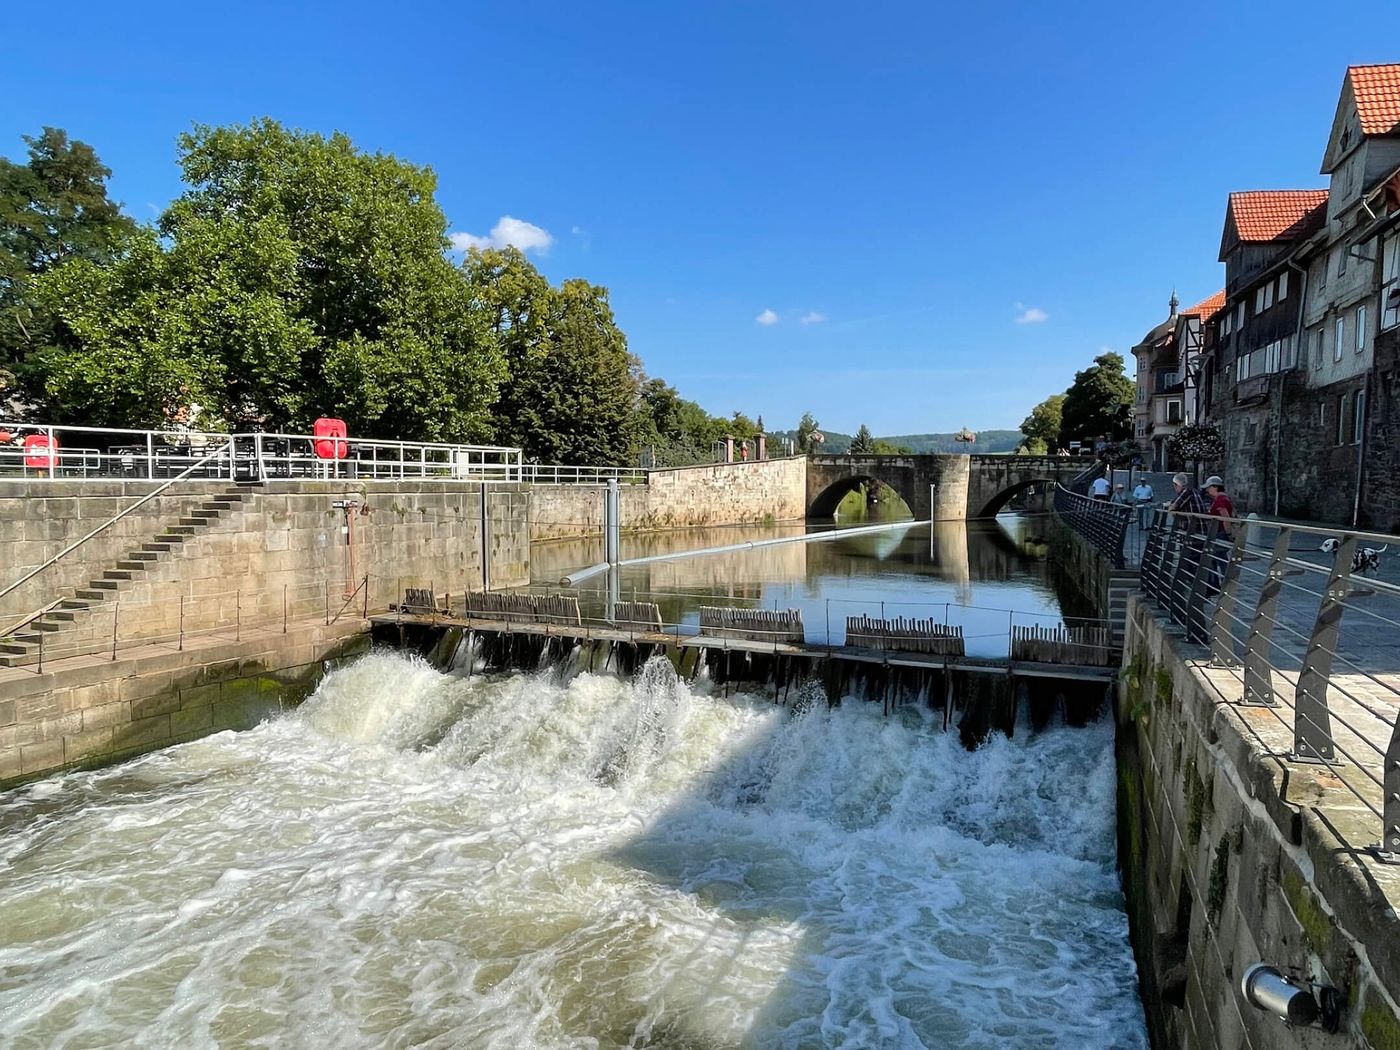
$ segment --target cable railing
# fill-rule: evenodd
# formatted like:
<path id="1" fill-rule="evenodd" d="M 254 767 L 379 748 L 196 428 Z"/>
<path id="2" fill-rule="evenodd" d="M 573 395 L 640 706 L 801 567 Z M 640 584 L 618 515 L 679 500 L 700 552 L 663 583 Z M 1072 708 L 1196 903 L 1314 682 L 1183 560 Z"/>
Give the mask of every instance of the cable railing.
<path id="1" fill-rule="evenodd" d="M 1400 862 L 1400 636 L 1400 536 L 1256 519 L 1244 520 L 1157 511 L 1149 531 L 1140 568 L 1141 592 L 1192 642 L 1210 648 L 1209 677 L 1230 703 L 1260 711 L 1262 719 L 1245 720 L 1275 757 L 1324 767 L 1379 820 L 1382 830 L 1376 854 Z"/>
<path id="2" fill-rule="evenodd" d="M 1054 497 L 1054 510 L 1057 516 L 1110 560 L 1114 568 L 1122 569 L 1125 565 L 1125 537 L 1135 510 L 1130 506 L 1094 499 L 1057 484 Z"/>
<path id="3" fill-rule="evenodd" d="M 598 466 L 577 466 L 553 464 L 537 464 L 527 463 L 521 467 L 519 480 L 536 484 L 598 485 L 613 480 L 629 484 L 646 483 L 648 471 L 642 468 Z"/>

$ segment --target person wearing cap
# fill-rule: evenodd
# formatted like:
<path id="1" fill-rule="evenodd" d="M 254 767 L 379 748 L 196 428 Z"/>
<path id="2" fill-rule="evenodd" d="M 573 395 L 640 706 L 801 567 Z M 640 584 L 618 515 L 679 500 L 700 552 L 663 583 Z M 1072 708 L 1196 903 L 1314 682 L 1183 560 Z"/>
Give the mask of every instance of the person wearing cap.
<path id="1" fill-rule="evenodd" d="M 1212 475 L 1205 480 L 1204 489 L 1209 501 L 1208 514 L 1222 518 L 1219 532 L 1214 542 L 1209 563 L 1208 584 L 1213 591 L 1218 591 L 1224 575 L 1225 564 L 1228 557 L 1227 541 L 1231 540 L 1231 519 L 1236 515 L 1232 501 L 1225 491 L 1223 479 L 1217 475 Z"/>
<path id="2" fill-rule="evenodd" d="M 1217 475 L 1212 475 L 1206 479 L 1203 487 L 1210 502 L 1207 513 L 1223 518 L 1227 520 L 1222 526 L 1223 533 L 1228 536 L 1230 531 L 1228 519 L 1232 519 L 1236 516 L 1234 506 L 1230 497 L 1226 494 L 1223 479 Z"/>
<path id="3" fill-rule="evenodd" d="M 1125 491 L 1125 487 L 1123 483 L 1117 483 L 1111 496 L 1110 503 L 1117 505 L 1127 505 L 1127 499 Z"/>

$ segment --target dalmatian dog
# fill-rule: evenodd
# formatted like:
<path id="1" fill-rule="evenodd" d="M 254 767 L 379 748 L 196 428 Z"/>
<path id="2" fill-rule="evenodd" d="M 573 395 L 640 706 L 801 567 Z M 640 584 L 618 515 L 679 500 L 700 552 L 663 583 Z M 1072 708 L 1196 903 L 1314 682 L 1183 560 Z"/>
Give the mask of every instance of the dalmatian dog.
<path id="1" fill-rule="evenodd" d="M 1378 549 L 1370 547 L 1359 546 L 1354 550 L 1351 572 L 1355 574 L 1372 574 L 1378 572 L 1380 565 L 1380 555 L 1388 549 L 1388 544 Z M 1336 538 L 1329 538 L 1324 540 L 1319 549 L 1324 553 L 1335 554 L 1340 546 L 1340 541 Z"/>

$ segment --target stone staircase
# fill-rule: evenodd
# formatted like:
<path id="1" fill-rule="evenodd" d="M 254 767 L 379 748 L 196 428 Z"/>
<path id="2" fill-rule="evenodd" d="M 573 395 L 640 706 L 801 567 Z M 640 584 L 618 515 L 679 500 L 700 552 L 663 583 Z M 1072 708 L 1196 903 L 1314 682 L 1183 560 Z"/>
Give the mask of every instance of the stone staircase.
<path id="1" fill-rule="evenodd" d="M 129 551 L 110 568 L 70 595 L 60 598 L 53 607 L 11 635 L 0 639 L 0 666 L 11 667 L 38 663 L 42 639 L 46 659 L 55 659 L 98 650 L 97 635 L 110 637 L 110 626 L 93 623 L 93 612 L 104 610 L 172 558 L 178 556 L 182 544 L 200 535 L 238 509 L 248 496 L 247 488 L 231 486 L 223 492 L 205 500 L 137 549 Z"/>

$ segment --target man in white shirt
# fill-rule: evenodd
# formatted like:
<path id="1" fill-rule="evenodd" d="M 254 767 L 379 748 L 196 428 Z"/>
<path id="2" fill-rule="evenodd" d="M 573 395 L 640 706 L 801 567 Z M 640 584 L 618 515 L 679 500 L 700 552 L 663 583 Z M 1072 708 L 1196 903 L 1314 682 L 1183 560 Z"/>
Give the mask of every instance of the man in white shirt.
<path id="1" fill-rule="evenodd" d="M 1090 491 L 1092 496 L 1095 500 L 1107 501 L 1109 497 L 1110 483 L 1106 477 L 1101 476 L 1094 479 L 1091 485 Z"/>
<path id="2" fill-rule="evenodd" d="M 1137 509 L 1138 525 L 1139 529 L 1144 529 L 1150 524 L 1152 507 L 1155 496 L 1154 491 L 1145 477 L 1140 479 L 1132 494 Z"/>

